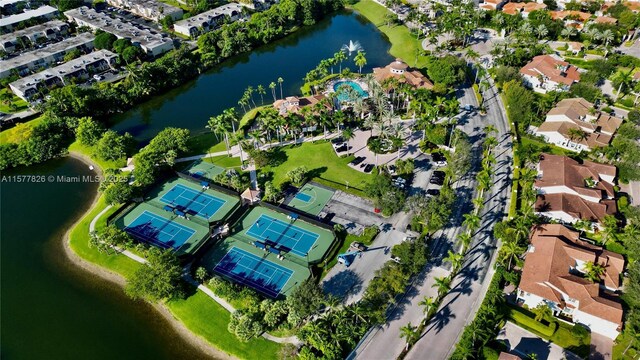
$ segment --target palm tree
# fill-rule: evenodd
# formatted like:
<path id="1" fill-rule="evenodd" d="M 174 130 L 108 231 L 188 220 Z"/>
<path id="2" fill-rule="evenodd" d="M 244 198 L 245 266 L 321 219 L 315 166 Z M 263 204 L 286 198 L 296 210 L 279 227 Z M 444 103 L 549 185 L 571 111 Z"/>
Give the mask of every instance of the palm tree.
<path id="1" fill-rule="evenodd" d="M 606 29 L 601 33 L 599 34 L 598 38 L 604 42 L 604 46 L 607 47 L 610 41 L 611 41 L 615 38 L 614 34 L 610 29 Z"/>
<path id="2" fill-rule="evenodd" d="M 413 326 L 411 323 L 408 324 L 400 328 L 400 337 L 406 340 L 406 345 L 405 350 L 408 350 L 410 345 L 412 345 L 415 341 L 418 335 L 418 331 L 417 333 L 418 328 Z"/>
<path id="3" fill-rule="evenodd" d="M 423 307 L 423 312 L 427 318 L 428 318 L 431 312 L 436 309 L 437 304 L 436 300 L 432 297 L 430 297 L 424 296 L 424 298 L 417 304 L 422 307 Z"/>
<path id="4" fill-rule="evenodd" d="M 344 138 L 347 143 L 347 154 L 350 155 L 350 140 L 354 138 L 355 136 L 353 129 L 349 128 L 344 128 L 342 132 L 342 137 Z"/>
<path id="5" fill-rule="evenodd" d="M 342 62 L 348 58 L 345 53 L 341 50 L 341 51 L 336 52 L 333 57 L 339 64 L 339 68 L 340 74 L 342 71 Z"/>
<path id="6" fill-rule="evenodd" d="M 602 265 L 594 263 L 595 262 L 589 261 L 585 263 L 584 267 L 585 273 L 585 277 L 590 281 L 595 283 L 599 283 L 601 281 L 601 277 L 606 273 L 605 269 Z"/>
<path id="7" fill-rule="evenodd" d="M 480 224 L 481 220 L 479 216 L 475 214 L 471 213 L 468 213 L 463 215 L 464 219 L 463 224 L 465 226 L 472 231 L 478 228 Z"/>
<path id="8" fill-rule="evenodd" d="M 577 31 L 574 27 L 569 26 L 569 27 L 564 28 L 561 32 L 561 36 L 566 39 L 569 39 L 576 35 Z"/>
<path id="9" fill-rule="evenodd" d="M 567 133 L 568 136 L 571 141 L 575 143 L 580 142 L 586 140 L 589 136 L 589 134 L 585 131 L 579 128 L 570 128 Z"/>
<path id="10" fill-rule="evenodd" d="M 219 140 L 218 135 L 224 136 L 225 144 L 228 155 L 231 156 L 230 152 L 230 148 L 228 138 L 228 133 L 230 129 L 229 124 L 225 120 L 223 114 L 211 117 L 210 118 L 206 127 L 213 132 L 215 137 Z"/>
<path id="11" fill-rule="evenodd" d="M 271 90 L 274 101 L 274 103 L 277 99 L 276 98 L 275 87 L 276 89 L 276 84 L 275 82 L 271 82 L 269 85 L 269 87 Z"/>
<path id="12" fill-rule="evenodd" d="M 248 86 L 245 93 L 246 93 L 248 98 L 250 99 L 253 104 L 254 109 L 256 106 L 255 102 L 253 98 L 254 89 L 253 86 Z"/>
<path id="13" fill-rule="evenodd" d="M 603 220 L 604 228 L 600 231 L 601 237 L 603 244 L 606 244 L 610 239 L 615 239 L 618 232 L 618 220 L 612 215 L 606 215 Z"/>
<path id="14" fill-rule="evenodd" d="M 282 100 L 283 98 L 283 93 L 282 84 L 284 80 L 282 77 L 279 77 L 277 80 L 278 83 L 280 88 L 281 98 Z"/>
<path id="15" fill-rule="evenodd" d="M 355 65 L 359 67 L 359 72 L 361 75 L 362 71 L 362 67 L 366 65 L 367 64 L 366 53 L 362 51 L 358 51 L 356 56 L 354 58 Z"/>
<path id="16" fill-rule="evenodd" d="M 512 269 L 512 264 L 517 264 L 520 256 L 525 249 L 519 246 L 517 241 L 513 240 L 505 242 L 500 249 L 499 254 L 500 263 L 504 264 L 508 271 Z"/>
<path id="17" fill-rule="evenodd" d="M 455 252 L 451 250 L 449 250 L 447 256 L 443 260 L 452 264 L 452 272 L 457 272 L 457 270 L 461 267 L 464 257 L 464 255 Z"/>
<path id="18" fill-rule="evenodd" d="M 485 199 L 482 197 L 477 197 L 472 200 L 475 210 L 477 213 L 480 212 L 484 205 Z"/>
<path id="19" fill-rule="evenodd" d="M 629 71 L 619 71 L 613 78 L 613 82 L 619 84 L 617 92 L 613 102 L 616 102 L 620 95 L 624 87 L 626 93 L 628 89 L 631 89 L 633 81 L 632 73 L 634 69 L 630 69 Z"/>
<path id="20" fill-rule="evenodd" d="M 462 245 L 466 252 L 466 250 L 472 241 L 472 237 L 470 233 L 466 232 L 459 234 L 457 238 L 460 244 L 461 243 Z"/>
<path id="21" fill-rule="evenodd" d="M 266 93 L 266 91 L 263 85 L 262 86 L 261 84 L 257 86 L 257 93 L 260 95 L 261 99 L 261 105 L 264 105 L 264 99 L 263 95 L 267 94 Z"/>
<path id="22" fill-rule="evenodd" d="M 449 291 L 451 283 L 451 279 L 446 276 L 442 276 L 444 277 L 435 277 L 434 279 L 435 283 L 431 287 L 437 288 L 438 296 L 439 297 L 441 297 Z"/>
<path id="23" fill-rule="evenodd" d="M 540 24 L 535 30 L 536 33 L 538 38 L 541 39 L 545 37 L 548 33 L 548 29 L 547 28 L 544 24 Z"/>

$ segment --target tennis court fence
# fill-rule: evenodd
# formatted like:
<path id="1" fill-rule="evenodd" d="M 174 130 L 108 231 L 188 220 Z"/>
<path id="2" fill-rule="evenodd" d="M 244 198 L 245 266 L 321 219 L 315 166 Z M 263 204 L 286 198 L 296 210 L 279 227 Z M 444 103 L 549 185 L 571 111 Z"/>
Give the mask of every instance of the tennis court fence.
<path id="1" fill-rule="evenodd" d="M 237 197 L 240 194 L 236 191 L 211 182 L 208 182 L 210 188 L 214 190 L 218 191 L 227 195 L 233 196 Z M 199 179 L 196 178 L 190 175 L 180 172 L 176 171 L 177 176 L 181 178 L 199 185 L 201 184 L 203 180 Z"/>
<path id="2" fill-rule="evenodd" d="M 112 225 L 120 218 L 130 211 L 136 206 L 138 205 L 138 202 L 133 201 L 124 204 L 115 212 L 107 217 L 107 225 Z"/>
<path id="3" fill-rule="evenodd" d="M 296 255 L 285 253 L 280 254 L 284 256 L 285 260 L 295 263 L 306 268 L 309 268 L 309 264 L 305 259 L 301 258 Z M 253 246 L 256 239 L 246 235 L 242 232 L 238 232 L 233 235 L 233 239 L 237 239 L 248 244 L 249 245 Z"/>
<path id="4" fill-rule="evenodd" d="M 299 210 L 294 208 L 287 205 L 282 204 L 278 206 L 262 201 L 258 206 L 262 206 L 266 208 L 280 213 L 286 215 L 290 213 L 294 213 L 298 215 L 300 219 L 306 222 L 319 227 L 329 230 L 333 232 L 333 227 L 330 225 L 313 218 L 303 213 L 299 212 Z"/>

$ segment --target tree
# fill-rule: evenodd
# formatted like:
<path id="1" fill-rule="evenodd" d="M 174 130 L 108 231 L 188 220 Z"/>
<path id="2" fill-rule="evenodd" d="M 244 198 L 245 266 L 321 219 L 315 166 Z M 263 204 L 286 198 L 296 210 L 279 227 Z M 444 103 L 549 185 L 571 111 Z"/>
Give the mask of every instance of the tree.
<path id="1" fill-rule="evenodd" d="M 269 87 L 271 90 L 274 101 L 275 102 L 277 100 L 275 91 L 276 85 L 276 83 L 275 82 L 271 82 L 269 85 Z"/>
<path id="2" fill-rule="evenodd" d="M 602 277 L 606 272 L 605 268 L 601 264 L 597 264 L 591 261 L 587 261 L 584 266 L 584 273 L 586 278 L 590 281 L 595 283 L 599 283 Z"/>
<path id="3" fill-rule="evenodd" d="M 579 143 L 585 140 L 589 137 L 589 134 L 585 131 L 579 128 L 570 128 L 567 133 L 567 135 L 571 141 L 575 143 Z"/>
<path id="4" fill-rule="evenodd" d="M 447 256 L 443 260 L 450 263 L 452 266 L 452 272 L 455 273 L 458 271 L 462 264 L 464 259 L 464 255 L 455 252 L 451 250 L 449 250 Z"/>
<path id="5" fill-rule="evenodd" d="M 94 47 L 97 49 L 102 49 L 111 50 L 113 47 L 113 43 L 117 40 L 116 36 L 110 33 L 102 31 L 99 31 L 96 35 L 95 39 L 94 40 Z"/>
<path id="6" fill-rule="evenodd" d="M 543 320 L 550 319 L 552 315 L 552 312 L 548 305 L 544 304 L 541 304 L 536 307 L 532 309 L 532 311 L 535 315 L 535 320 L 539 322 Z"/>
<path id="7" fill-rule="evenodd" d="M 125 231 L 121 230 L 114 225 L 110 225 L 100 230 L 92 232 L 90 235 L 89 244 L 90 247 L 96 247 L 99 251 L 108 254 L 116 253 L 116 248 L 126 246 L 131 243 L 132 239 L 130 237 Z"/>
<path id="8" fill-rule="evenodd" d="M 84 145 L 91 146 L 95 145 L 100 139 L 105 130 L 103 126 L 99 123 L 95 121 L 90 117 L 83 117 L 78 119 L 78 125 L 76 129 L 76 138 L 80 143 Z"/>
<path id="9" fill-rule="evenodd" d="M 603 244 L 605 244 L 611 239 L 615 240 L 618 233 L 618 220 L 612 215 L 606 215 L 603 220 L 603 224 L 604 228 L 600 231 L 601 237 Z"/>
<path id="10" fill-rule="evenodd" d="M 131 136 L 127 133 L 124 135 L 120 135 L 116 132 L 112 130 L 107 130 L 97 144 L 96 151 L 96 155 L 103 160 L 113 161 L 125 158 L 128 146 L 132 141 Z"/>
<path id="11" fill-rule="evenodd" d="M 351 148 L 349 144 L 350 140 L 354 138 L 355 136 L 353 129 L 349 128 L 345 128 L 344 130 L 343 128 L 342 135 L 343 139 L 347 142 L 347 154 L 350 155 L 350 150 Z"/>
<path id="12" fill-rule="evenodd" d="M 438 295 L 441 299 L 443 295 L 447 293 L 450 289 L 451 282 L 451 278 L 447 277 L 448 276 L 445 276 L 441 277 L 435 277 L 434 280 L 435 281 L 432 287 L 437 288 Z"/>
<path id="13" fill-rule="evenodd" d="M 408 350 L 409 346 L 413 344 L 417 339 L 419 335 L 418 328 L 417 328 L 410 323 L 400 328 L 400 337 L 406 341 L 406 345 L 405 350 Z"/>
<path id="14" fill-rule="evenodd" d="M 335 60 L 335 61 L 339 63 L 339 72 L 342 73 L 342 62 L 347 59 L 347 58 L 346 54 L 342 51 L 339 51 L 335 53 L 333 57 Z"/>
<path id="15" fill-rule="evenodd" d="M 511 270 L 513 265 L 518 263 L 520 255 L 524 252 L 525 248 L 521 247 L 515 239 L 511 239 L 511 240 L 504 242 L 502 246 L 499 251 L 499 261 L 505 266 L 507 270 Z"/>
<path id="16" fill-rule="evenodd" d="M 152 301 L 177 298 L 183 296 L 182 284 L 180 282 L 182 271 L 179 261 L 174 252 L 168 249 L 164 250 L 153 247 L 147 252 L 147 263 L 143 264 L 133 275 L 129 280 L 126 287 L 126 293 L 133 299 L 142 298 Z"/>
<path id="17" fill-rule="evenodd" d="M 417 304 L 422 307 L 423 307 L 423 312 L 427 318 L 429 317 L 432 311 L 436 309 L 437 304 L 436 300 L 432 297 L 430 297 L 424 296 L 422 300 Z"/>
<path id="18" fill-rule="evenodd" d="M 367 64 L 367 60 L 365 56 L 367 54 L 366 53 L 362 51 L 358 51 L 357 55 L 354 58 L 355 65 L 359 67 L 359 72 L 361 75 L 362 71 L 362 67 L 366 65 Z"/>
<path id="19" fill-rule="evenodd" d="M 221 135 L 224 139 L 225 143 L 225 147 L 229 156 L 231 156 L 230 149 L 230 144 L 228 138 L 228 134 L 231 129 L 231 125 L 225 118 L 223 114 L 215 116 L 210 117 L 208 123 L 205 127 L 213 132 L 217 140 Z"/>
<path id="20" fill-rule="evenodd" d="M 304 166 L 299 166 L 289 171 L 286 175 L 293 185 L 298 186 L 302 185 L 305 182 L 307 173 L 307 168 Z"/>
<path id="21" fill-rule="evenodd" d="M 284 80 L 282 77 L 279 77 L 277 80 L 278 83 L 280 88 L 280 93 L 281 97 L 279 98 L 283 99 L 284 98 L 283 95 L 282 82 L 283 84 Z"/>
<path id="22" fill-rule="evenodd" d="M 201 283 L 205 283 L 206 282 L 209 275 L 207 271 L 204 267 L 201 266 L 196 269 L 195 276 L 196 280 Z"/>
<path id="23" fill-rule="evenodd" d="M 473 213 L 468 213 L 463 215 L 464 219 L 463 224 L 468 229 L 471 231 L 475 231 L 479 226 L 481 221 L 481 218 L 477 215 Z"/>
<path id="24" fill-rule="evenodd" d="M 122 204 L 127 202 L 133 198 L 134 194 L 134 188 L 124 181 L 116 181 L 108 186 L 104 191 L 105 201 L 110 205 L 118 204 Z M 125 180 L 127 178 L 122 178 Z"/>
<path id="25" fill-rule="evenodd" d="M 324 300 L 324 294 L 322 289 L 318 284 L 315 278 L 311 277 L 304 281 L 296 288 L 294 290 L 291 295 L 287 297 L 287 302 L 291 311 L 300 319 L 303 320 L 316 312 L 322 304 Z"/>
<path id="26" fill-rule="evenodd" d="M 263 85 L 262 86 L 261 84 L 257 86 L 257 92 L 260 96 L 261 100 L 261 105 L 264 105 L 264 96 L 266 93 L 266 91 Z"/>

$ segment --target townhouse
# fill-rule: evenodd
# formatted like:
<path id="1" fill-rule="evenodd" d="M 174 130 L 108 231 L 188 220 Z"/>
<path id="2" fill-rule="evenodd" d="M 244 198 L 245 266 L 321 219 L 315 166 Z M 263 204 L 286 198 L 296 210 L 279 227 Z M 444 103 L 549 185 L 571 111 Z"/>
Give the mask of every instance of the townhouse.
<path id="1" fill-rule="evenodd" d="M 158 22 L 167 16 L 170 16 L 174 21 L 182 19 L 183 13 L 183 9 L 168 4 L 153 0 L 107 0 L 107 3 L 112 6 L 120 8 L 142 17 Z"/>
<path id="2" fill-rule="evenodd" d="M 580 81 L 580 74 L 577 68 L 569 63 L 554 55 L 540 55 L 533 58 L 533 60 L 524 66 L 520 71 L 525 85 L 537 92 L 542 93 L 549 91 L 568 91 L 572 84 Z"/>
<path id="3" fill-rule="evenodd" d="M 614 215 L 617 211 L 614 188 L 617 168 L 614 166 L 585 161 L 582 164 L 568 157 L 549 154 L 543 154 L 537 166 L 538 174 L 534 186 L 538 194 L 534 206 L 535 214 L 567 224 L 574 224 L 580 221 L 589 223 L 596 227 L 600 227 L 606 215 Z"/>
<path id="4" fill-rule="evenodd" d="M 179 21 L 174 24 L 174 31 L 180 34 L 194 38 L 201 34 L 214 30 L 222 24 L 226 18 L 230 21 L 238 21 L 242 16 L 242 6 L 235 3 L 230 3 L 202 13 L 184 20 Z"/>
<path id="5" fill-rule="evenodd" d="M 624 120 L 610 115 L 595 109 L 591 103 L 581 98 L 571 98 L 560 101 L 546 116 L 544 123 L 539 126 L 534 135 L 541 136 L 548 142 L 568 150 L 577 152 L 584 151 L 589 151 L 595 148 L 607 146 L 611 141 L 615 133 Z"/>
<path id="6" fill-rule="evenodd" d="M 35 44 L 43 40 L 51 40 L 67 34 L 69 29 L 69 25 L 63 21 L 53 20 L 48 22 L 13 32 L 6 34 L 0 36 L 0 46 L 6 53 L 11 54 L 21 49 L 21 42 L 27 40 L 33 44 Z"/>
<path id="7" fill-rule="evenodd" d="M 612 339 L 617 337 L 622 327 L 623 309 L 616 293 L 621 285 L 621 275 L 624 270 L 624 258 L 619 254 L 611 252 L 580 239 L 578 233 L 558 224 L 544 224 L 533 229 L 522 272 L 521 280 L 517 292 L 517 300 L 519 304 L 534 308 L 540 305 L 548 306 L 556 317 L 565 321 L 583 325 L 592 331 Z M 604 271 L 598 282 L 593 282 L 585 276 L 593 265 L 602 267 Z"/>

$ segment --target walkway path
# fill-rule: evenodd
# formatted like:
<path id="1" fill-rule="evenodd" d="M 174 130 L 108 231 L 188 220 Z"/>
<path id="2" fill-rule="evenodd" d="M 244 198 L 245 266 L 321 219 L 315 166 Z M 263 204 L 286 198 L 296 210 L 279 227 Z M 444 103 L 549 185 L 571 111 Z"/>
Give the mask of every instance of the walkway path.
<path id="1" fill-rule="evenodd" d="M 592 360 L 611 360 L 612 358 L 613 349 L 614 341 L 608 337 L 592 332 L 591 335 L 591 339 L 589 359 Z"/>
<path id="2" fill-rule="evenodd" d="M 191 264 L 188 264 L 184 270 L 183 279 L 194 286 L 195 286 L 204 293 L 215 301 L 224 308 L 231 313 L 235 312 L 237 310 L 224 299 L 219 297 L 209 288 L 193 279 L 189 270 Z M 297 346 L 301 345 L 301 341 L 295 336 L 288 337 L 284 338 L 276 337 L 265 332 L 261 335 L 266 339 L 278 343 L 290 343 Z M 127 250 L 119 248 L 116 248 L 118 252 L 126 256 L 139 263 L 143 264 L 147 262 L 147 260 Z M 90 233 L 95 231 L 95 226 L 98 220 L 109 210 L 114 206 L 109 205 L 92 219 L 89 225 L 89 231 Z"/>

